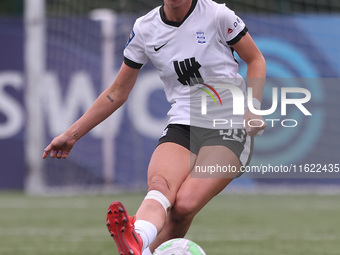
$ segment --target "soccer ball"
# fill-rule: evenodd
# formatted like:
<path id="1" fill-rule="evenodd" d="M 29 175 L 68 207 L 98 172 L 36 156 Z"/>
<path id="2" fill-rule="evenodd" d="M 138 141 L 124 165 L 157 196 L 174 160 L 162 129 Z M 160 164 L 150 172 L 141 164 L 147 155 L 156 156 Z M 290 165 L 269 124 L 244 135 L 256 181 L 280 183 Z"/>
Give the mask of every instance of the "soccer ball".
<path id="1" fill-rule="evenodd" d="M 200 246 L 194 242 L 183 238 L 176 238 L 178 239 L 173 239 L 165 242 L 158 247 L 153 254 L 154 255 L 206 255 L 206 254 Z"/>

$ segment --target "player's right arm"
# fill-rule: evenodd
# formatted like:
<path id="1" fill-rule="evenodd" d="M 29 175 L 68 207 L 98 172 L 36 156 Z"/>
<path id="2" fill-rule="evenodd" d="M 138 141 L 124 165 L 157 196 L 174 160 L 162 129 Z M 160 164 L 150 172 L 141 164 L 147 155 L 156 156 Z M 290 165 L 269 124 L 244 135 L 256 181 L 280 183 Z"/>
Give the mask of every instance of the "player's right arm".
<path id="1" fill-rule="evenodd" d="M 119 108 L 128 98 L 129 94 L 133 87 L 137 79 L 140 70 L 132 68 L 123 63 L 121 68 L 115 80 L 111 86 L 104 90 L 89 109 L 71 126 L 62 134 L 52 140 L 50 144 L 45 149 L 42 156 L 45 159 L 49 154 L 53 158 L 66 158 L 69 154 L 75 143 L 83 136 L 90 131 L 90 130 L 103 121 Z"/>

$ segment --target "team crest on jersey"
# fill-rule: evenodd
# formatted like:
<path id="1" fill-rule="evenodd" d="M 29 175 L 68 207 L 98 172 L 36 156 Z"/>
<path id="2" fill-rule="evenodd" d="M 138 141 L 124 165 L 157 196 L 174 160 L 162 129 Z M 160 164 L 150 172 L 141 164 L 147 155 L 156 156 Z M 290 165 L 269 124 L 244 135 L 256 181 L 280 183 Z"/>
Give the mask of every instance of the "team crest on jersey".
<path id="1" fill-rule="evenodd" d="M 125 47 L 127 47 L 135 36 L 135 34 L 133 30 L 131 32 L 128 40 Z"/>
<path id="2" fill-rule="evenodd" d="M 204 32 L 203 31 L 200 31 L 196 32 L 196 38 L 198 43 L 201 44 L 205 44 L 206 42 L 206 37 Z"/>

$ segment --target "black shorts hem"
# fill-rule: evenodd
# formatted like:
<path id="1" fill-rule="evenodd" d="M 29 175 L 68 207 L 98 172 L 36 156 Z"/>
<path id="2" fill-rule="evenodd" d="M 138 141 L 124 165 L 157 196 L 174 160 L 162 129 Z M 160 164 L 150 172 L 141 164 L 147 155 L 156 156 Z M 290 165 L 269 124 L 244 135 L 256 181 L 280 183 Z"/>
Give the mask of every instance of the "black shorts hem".
<path id="1" fill-rule="evenodd" d="M 164 136 L 163 135 L 159 138 L 159 142 L 157 146 L 164 143 L 169 142 L 175 143 L 182 146 L 190 151 L 190 127 L 186 125 L 178 124 L 169 124 L 163 132 Z M 199 152 L 195 153 L 197 155 L 198 153 Z"/>
<path id="2" fill-rule="evenodd" d="M 162 135 L 159 139 L 158 145 L 168 142 L 174 143 L 184 147 L 196 155 L 198 155 L 199 151 L 202 147 L 209 146 L 218 146 L 216 145 L 224 146 L 231 150 L 239 159 L 242 165 L 248 165 L 250 161 L 252 154 L 253 143 L 253 139 L 251 136 L 250 143 L 246 141 L 249 140 L 249 136 L 246 134 L 245 130 L 240 129 L 228 130 L 221 130 L 209 129 L 180 124 L 169 124 L 164 130 Z M 248 157 L 245 159 L 241 156 L 246 149 L 248 150 Z M 227 133 L 231 133 L 229 137 Z M 232 139 L 236 137 L 236 140 Z"/>

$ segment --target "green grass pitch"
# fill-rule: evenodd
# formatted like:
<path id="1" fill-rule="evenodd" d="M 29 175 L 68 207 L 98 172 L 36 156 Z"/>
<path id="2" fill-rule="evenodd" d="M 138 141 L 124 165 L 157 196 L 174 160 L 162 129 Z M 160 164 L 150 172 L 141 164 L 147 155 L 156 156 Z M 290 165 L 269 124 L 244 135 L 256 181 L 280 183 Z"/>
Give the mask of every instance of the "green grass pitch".
<path id="1" fill-rule="evenodd" d="M 340 202 L 339 195 L 247 195 L 221 194 L 212 201 L 208 205 L 196 218 L 186 238 L 196 241 L 209 255 L 317 255 L 340 254 Z M 0 255 L 92 255 L 117 254 L 117 250 L 106 229 L 105 222 L 107 206 L 114 200 L 121 200 L 130 212 L 134 213 L 143 198 L 143 194 L 126 194 L 91 196 L 47 197 L 32 197 L 19 194 L 0 193 Z"/>

